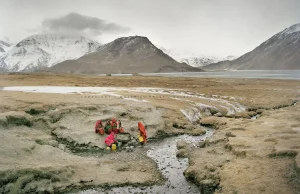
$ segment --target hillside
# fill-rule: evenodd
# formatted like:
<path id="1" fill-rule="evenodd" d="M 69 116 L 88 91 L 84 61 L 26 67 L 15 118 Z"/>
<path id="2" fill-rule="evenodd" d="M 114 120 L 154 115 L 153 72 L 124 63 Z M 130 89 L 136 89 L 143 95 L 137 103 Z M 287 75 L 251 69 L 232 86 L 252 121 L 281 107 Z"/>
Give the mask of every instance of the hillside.
<path id="1" fill-rule="evenodd" d="M 179 63 L 156 47 L 150 42 L 148 38 L 139 36 L 132 36 L 130 37 L 125 37 L 119 38 L 99 48 L 97 52 L 84 56 L 76 60 L 68 60 L 51 67 L 49 71 L 62 72 L 80 73 L 89 74 L 112 73 L 147 73 L 170 72 L 204 71 L 199 68 L 192 67 L 184 63 Z"/>
<path id="2" fill-rule="evenodd" d="M 210 70 L 287 70 L 300 69 L 300 24 L 295 24 L 276 34 L 253 50 L 232 61 L 225 61 L 209 65 L 204 68 Z"/>
<path id="3" fill-rule="evenodd" d="M 96 42 L 84 37 L 70 36 L 65 36 L 53 34 L 38 34 L 26 38 L 11 48 L 6 52 L 0 56 L 0 69 L 4 69 L 7 71 L 33 71 L 42 68 L 46 67 L 50 67 L 60 62 L 70 59 L 76 59 L 86 54 L 96 51 L 100 44 Z"/>

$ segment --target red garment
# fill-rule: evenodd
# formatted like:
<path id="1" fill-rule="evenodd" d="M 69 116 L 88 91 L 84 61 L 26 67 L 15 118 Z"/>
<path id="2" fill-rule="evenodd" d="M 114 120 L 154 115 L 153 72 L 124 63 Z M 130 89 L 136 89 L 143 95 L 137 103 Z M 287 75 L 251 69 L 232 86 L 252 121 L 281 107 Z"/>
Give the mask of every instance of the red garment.
<path id="1" fill-rule="evenodd" d="M 140 136 L 142 136 L 144 140 L 144 143 L 148 142 L 147 141 L 147 137 L 146 130 L 144 126 L 141 122 L 138 122 L 138 127 L 140 132 Z"/>
<path id="2" fill-rule="evenodd" d="M 116 142 L 113 131 L 112 133 L 109 133 L 111 134 L 107 136 L 105 140 L 105 144 L 108 146 L 110 146 L 114 143 Z"/>
<path id="3" fill-rule="evenodd" d="M 97 120 L 96 124 L 95 125 L 95 129 L 101 127 L 102 127 L 102 121 L 101 120 Z"/>
<path id="4" fill-rule="evenodd" d="M 95 132 L 97 133 L 98 130 L 97 129 L 102 127 L 102 121 L 101 120 L 97 120 L 96 124 L 95 125 Z"/>

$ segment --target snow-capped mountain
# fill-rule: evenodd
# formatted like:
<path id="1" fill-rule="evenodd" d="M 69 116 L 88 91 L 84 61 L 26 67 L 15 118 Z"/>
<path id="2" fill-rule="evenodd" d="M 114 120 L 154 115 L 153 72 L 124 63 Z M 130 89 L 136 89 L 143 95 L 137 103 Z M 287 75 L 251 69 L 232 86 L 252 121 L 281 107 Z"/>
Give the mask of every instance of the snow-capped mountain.
<path id="1" fill-rule="evenodd" d="M 31 71 L 39 69 L 45 67 L 50 67 L 60 62 L 71 59 L 76 59 L 86 54 L 96 51 L 100 44 L 97 42 L 84 37 L 69 36 L 52 34 L 38 34 L 26 38 L 15 45 L 2 55 L 0 57 L 0 68 L 5 69 L 9 71 Z"/>
<path id="2" fill-rule="evenodd" d="M 0 56 L 12 46 L 12 43 L 10 43 L 9 39 L 8 39 L 4 37 L 0 37 Z"/>
<path id="3" fill-rule="evenodd" d="M 205 67 L 208 70 L 283 70 L 300 69 L 300 23 L 291 26 L 276 34 L 261 44 L 253 50 L 232 61 L 226 61 L 210 65 Z"/>
<path id="4" fill-rule="evenodd" d="M 173 58 L 177 61 L 181 63 L 183 62 L 191 66 L 196 67 L 203 67 L 213 63 L 216 63 L 220 61 L 228 60 L 232 60 L 236 58 L 237 57 L 231 56 L 223 57 L 209 56 L 203 55 L 199 55 L 186 51 L 178 51 L 175 49 L 166 49 L 162 47 L 160 49 L 165 53 Z"/>

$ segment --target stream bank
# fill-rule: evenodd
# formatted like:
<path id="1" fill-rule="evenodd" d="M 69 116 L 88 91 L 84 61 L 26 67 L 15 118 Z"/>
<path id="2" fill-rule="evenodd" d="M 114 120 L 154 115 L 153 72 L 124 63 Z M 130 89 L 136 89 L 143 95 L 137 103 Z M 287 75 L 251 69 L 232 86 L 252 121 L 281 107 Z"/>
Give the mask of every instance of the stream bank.
<path id="1" fill-rule="evenodd" d="M 204 141 L 213 134 L 213 130 L 209 128 L 205 128 L 206 130 L 206 134 L 201 136 L 194 136 L 182 135 L 174 137 L 170 137 L 163 140 L 154 142 L 147 145 L 149 148 L 147 152 L 148 157 L 154 160 L 160 170 L 166 181 L 165 181 L 163 185 L 155 185 L 148 187 L 118 187 L 105 190 L 101 188 L 97 189 L 87 190 L 78 192 L 76 193 L 83 194 L 110 193 L 172 193 L 176 194 L 185 193 L 200 193 L 199 187 L 192 183 L 186 180 L 183 174 L 184 170 L 188 167 L 189 163 L 188 158 L 177 158 L 176 155 L 177 148 L 176 145 L 178 141 L 182 141 L 186 142 L 191 149 L 199 147 L 200 142 Z"/>

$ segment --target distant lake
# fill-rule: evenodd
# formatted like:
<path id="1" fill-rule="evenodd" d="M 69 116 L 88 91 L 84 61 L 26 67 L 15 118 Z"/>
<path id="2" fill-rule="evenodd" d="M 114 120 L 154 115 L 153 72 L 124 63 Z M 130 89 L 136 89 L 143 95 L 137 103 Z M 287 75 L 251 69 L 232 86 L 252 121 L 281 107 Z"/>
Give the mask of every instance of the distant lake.
<path id="1" fill-rule="evenodd" d="M 142 73 L 142 75 L 149 76 L 158 76 L 177 77 L 190 77 L 211 78 L 257 78 L 278 79 L 300 80 L 300 70 L 239 70 L 237 71 L 213 72 L 189 72 L 167 73 Z"/>

